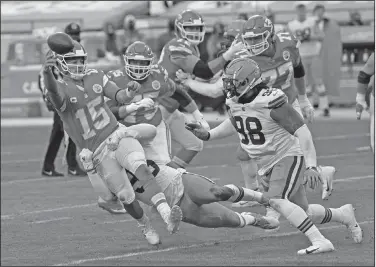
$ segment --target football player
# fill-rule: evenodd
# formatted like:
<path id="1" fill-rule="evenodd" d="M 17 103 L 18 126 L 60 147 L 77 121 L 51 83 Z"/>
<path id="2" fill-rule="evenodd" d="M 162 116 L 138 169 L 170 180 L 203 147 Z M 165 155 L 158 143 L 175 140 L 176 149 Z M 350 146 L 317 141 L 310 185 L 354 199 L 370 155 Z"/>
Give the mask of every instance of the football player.
<path id="1" fill-rule="evenodd" d="M 325 34 L 320 28 L 316 17 L 307 17 L 307 12 L 306 3 L 298 1 L 294 4 L 297 12 L 297 19 L 290 21 L 287 25 L 288 30 L 294 34 L 297 37 L 301 44 L 299 48 L 302 63 L 306 72 L 307 92 L 310 96 L 315 90 L 319 96 L 319 106 L 323 111 L 323 116 L 329 116 L 329 104 L 325 86 L 323 82 L 322 66 L 320 66 L 321 62 L 320 57 L 321 47 Z"/>
<path id="2" fill-rule="evenodd" d="M 201 227 L 214 228 L 224 227 L 231 228 L 241 228 L 247 225 L 258 227 L 264 229 L 274 229 L 279 227 L 279 221 L 272 217 L 262 216 L 256 213 L 244 212 L 241 213 L 235 212 L 217 202 L 221 201 L 236 202 L 241 200 L 258 201 L 261 203 L 268 203 L 268 199 L 264 198 L 262 193 L 258 192 L 232 184 L 221 186 L 216 184 L 208 178 L 200 175 L 186 172 L 183 168 L 175 169 L 165 165 L 159 166 L 149 159 L 148 163 L 157 182 L 165 193 L 167 200 L 170 205 L 179 205 L 182 211 L 182 221 L 191 224 Z M 127 171 L 130 181 L 136 180 L 136 177 L 131 173 Z M 149 154 L 145 151 L 147 159 Z M 138 194 L 136 191 L 136 198 Z"/>
<path id="3" fill-rule="evenodd" d="M 168 165 L 174 167 L 178 167 L 171 161 L 170 150 L 170 132 L 164 120 L 158 103 L 162 97 L 170 97 L 176 101 L 203 124 L 208 125 L 198 109 L 196 104 L 186 91 L 182 89 L 183 85 L 176 85 L 174 81 L 169 78 L 166 70 L 160 65 L 153 65 L 154 54 L 148 45 L 143 42 L 136 41 L 128 47 L 123 56 L 125 64 L 123 68 L 111 71 L 107 75 L 111 81 L 121 88 L 125 88 L 127 84 L 132 81 L 136 81 L 142 85 L 140 89 L 132 100 L 124 105 L 117 104 L 115 100 L 107 102 L 111 110 L 115 115 L 119 122 L 127 126 L 136 125 L 142 123 L 150 124 L 157 127 L 157 135 L 150 143 L 143 146 L 148 155 L 148 159 L 152 160 L 159 165 Z"/>
<path id="4" fill-rule="evenodd" d="M 371 85 L 372 89 L 370 96 L 370 109 L 369 107 L 370 115 L 370 128 L 371 148 L 374 153 L 374 142 L 375 138 L 374 129 L 374 120 L 375 110 L 374 112 L 375 90 L 374 78 L 375 70 L 375 55 L 373 52 L 358 75 L 357 91 L 356 100 L 356 111 L 357 119 L 361 119 L 361 114 L 363 110 L 367 106 L 365 98 L 367 87 Z"/>
<path id="5" fill-rule="evenodd" d="M 356 220 L 352 204 L 347 204 L 337 209 L 327 208 L 317 204 L 308 204 L 306 193 L 306 186 L 314 190 L 322 181 L 317 166 L 316 151 L 313 143 L 311 134 L 301 116 L 288 102 L 288 97 L 282 90 L 274 88 L 268 86 L 268 80 L 263 81 L 261 70 L 256 62 L 249 58 L 238 58 L 229 63 L 223 76 L 223 85 L 228 101 L 230 117 L 217 127 L 208 131 L 196 123 L 189 123 L 186 127 L 202 140 L 215 140 L 231 135 L 234 131 L 234 127 L 238 132 L 242 147 L 251 158 L 257 162 L 265 197 L 270 199 L 269 205 L 281 214 L 292 224 L 308 237 L 312 245 L 306 249 L 299 250 L 298 255 L 328 252 L 335 250 L 332 243 L 324 237 L 313 223 L 319 223 L 338 222 L 346 225 L 356 243 L 360 243 L 363 237 L 361 229 Z"/>
<path id="6" fill-rule="evenodd" d="M 260 64 L 263 79 L 267 82 L 268 86 L 272 86 L 282 89 L 288 97 L 289 102 L 299 113 L 304 115 L 311 123 L 314 117 L 314 110 L 305 93 L 304 68 L 300 60 L 298 47 L 300 42 L 290 34 L 286 32 L 274 33 L 274 26 L 266 16 L 255 15 L 242 25 L 238 22 L 233 22 L 229 27 L 227 35 L 235 39 L 241 28 L 241 38 L 246 48 L 236 54 L 236 57 L 251 57 Z M 248 156 L 240 146 L 237 152 L 245 182 L 247 188 L 255 189 L 258 188 L 257 177 L 257 166 Z M 219 80 L 215 84 L 205 85 L 189 78 L 182 83 L 188 86 L 194 91 L 205 94 L 205 90 L 214 97 L 223 92 L 223 83 Z M 323 192 L 322 198 L 326 199 L 331 195 L 332 189 L 332 179 L 336 168 L 329 166 L 320 167 L 321 174 L 328 182 L 323 184 Z M 255 203 L 245 202 L 234 203 L 234 207 L 242 207 L 251 206 Z M 183 79 L 187 77 L 179 71 L 176 77 Z M 294 84 L 297 89 L 294 88 Z"/>
<path id="7" fill-rule="evenodd" d="M 92 69 L 87 69 L 86 61 L 87 55 L 83 46 L 64 33 L 56 33 L 47 39 L 53 54 L 44 64 L 44 78 L 48 89 L 47 96 L 63 121 L 64 129 L 83 153 L 81 157 L 91 181 L 104 180 L 112 194 L 106 195 L 106 201 L 112 200 L 112 196 L 116 196 L 122 203 L 127 210 L 140 224 L 146 237 L 150 243 L 159 243 L 159 238 L 145 215 L 142 211 L 135 209 L 135 193 L 126 175 L 124 168 L 136 173 L 138 178 L 136 190 L 148 196 L 151 202 L 156 208 L 167 225 L 168 232 L 177 232 L 181 216 L 181 209 L 176 206 L 171 209 L 166 202 L 166 198 L 153 178 L 147 165 L 143 150 L 140 144 L 134 137 L 139 133 L 133 129 L 120 125 L 104 101 L 104 97 L 114 99 L 120 103 L 125 103 L 133 98 L 140 86 L 136 81 L 129 82 L 126 89 L 121 89 L 111 82 L 103 72 Z M 56 81 L 51 71 L 51 67 L 57 64 L 64 78 L 60 81 Z M 146 128 L 156 130 L 154 126 L 146 125 Z M 59 54 L 55 52 L 64 50 L 70 51 Z M 86 167 L 92 165 L 92 170 Z M 146 135 L 145 130 L 141 135 Z M 96 188 L 94 182 L 92 187 Z"/>
<path id="8" fill-rule="evenodd" d="M 201 60 L 200 57 L 198 46 L 204 39 L 205 33 L 205 24 L 200 14 L 190 10 L 186 10 L 177 15 L 175 21 L 176 37 L 166 44 L 163 49 L 158 63 L 166 69 L 170 78 L 174 80 L 176 71 L 180 69 L 197 77 L 206 80 L 211 78 L 224 67 L 225 63 L 233 58 L 235 53 L 241 49 L 241 44 L 239 43 L 233 46 L 219 57 L 207 63 Z M 178 111 L 179 102 L 169 97 L 165 97 L 160 100 L 162 114 L 171 131 L 171 139 L 182 145 L 182 149 L 173 157 L 173 161 L 177 166 L 185 168 L 203 147 L 203 143 L 188 131 L 184 128 L 185 117 L 182 113 Z M 200 114 L 194 114 L 196 120 L 202 120 L 202 118 Z"/>

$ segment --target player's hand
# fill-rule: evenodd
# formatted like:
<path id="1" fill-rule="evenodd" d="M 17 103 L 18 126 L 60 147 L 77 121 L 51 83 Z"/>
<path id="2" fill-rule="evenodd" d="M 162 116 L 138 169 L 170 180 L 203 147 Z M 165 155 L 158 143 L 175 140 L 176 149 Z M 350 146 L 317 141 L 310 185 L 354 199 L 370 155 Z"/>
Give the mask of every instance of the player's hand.
<path id="1" fill-rule="evenodd" d="M 236 53 L 239 52 L 245 48 L 244 43 L 238 40 L 240 38 L 235 38 L 235 39 L 229 49 L 224 53 L 223 54 L 223 58 L 228 61 L 233 59 Z"/>
<path id="2" fill-rule="evenodd" d="M 185 128 L 190 131 L 198 138 L 201 140 L 205 141 L 209 140 L 210 135 L 208 131 L 203 127 L 201 123 L 197 122 L 191 122 L 185 124 Z"/>
<path id="3" fill-rule="evenodd" d="M 127 94 L 127 95 L 129 98 L 133 98 L 141 87 L 141 86 L 138 82 L 134 81 L 129 81 L 131 82 L 128 82 L 126 90 Z"/>
<path id="4" fill-rule="evenodd" d="M 359 121 L 361 119 L 361 115 L 364 109 L 366 109 L 367 105 L 366 101 L 365 100 L 365 94 L 363 94 L 357 93 L 356 98 L 356 116 Z"/>
<path id="5" fill-rule="evenodd" d="M 300 105 L 300 107 L 302 111 L 304 118 L 306 118 L 310 123 L 313 122 L 314 118 L 314 109 L 306 95 L 299 95 L 298 97 L 298 101 Z"/>
<path id="6" fill-rule="evenodd" d="M 304 173 L 304 179 L 306 184 L 308 184 L 309 188 L 311 188 L 313 190 L 317 187 L 322 184 L 322 180 L 319 172 L 316 167 L 310 167 L 306 169 Z"/>
<path id="7" fill-rule="evenodd" d="M 93 161 L 93 152 L 88 149 L 85 148 L 79 153 L 79 157 L 81 161 L 86 172 L 92 171 L 94 169 L 94 165 L 92 159 Z"/>
<path id="8" fill-rule="evenodd" d="M 181 82 L 183 84 L 187 81 L 185 80 L 192 79 L 190 74 L 189 73 L 185 73 L 183 70 L 179 69 L 176 73 L 176 81 Z"/>
<path id="9" fill-rule="evenodd" d="M 43 65 L 43 71 L 46 72 L 53 69 L 52 68 L 52 67 L 56 67 L 57 66 L 57 62 L 56 58 L 52 57 L 48 58 L 47 58 Z"/>
<path id="10" fill-rule="evenodd" d="M 210 126 L 209 125 L 204 118 L 204 117 L 201 112 L 197 109 L 192 113 L 192 114 L 197 123 L 201 124 L 204 129 L 208 131 L 210 130 Z"/>
<path id="11" fill-rule="evenodd" d="M 136 104 L 138 107 L 138 109 L 141 108 L 149 109 L 153 107 L 154 107 L 155 103 L 154 102 L 151 98 L 145 98 L 143 99 L 138 102 L 136 102 Z"/>

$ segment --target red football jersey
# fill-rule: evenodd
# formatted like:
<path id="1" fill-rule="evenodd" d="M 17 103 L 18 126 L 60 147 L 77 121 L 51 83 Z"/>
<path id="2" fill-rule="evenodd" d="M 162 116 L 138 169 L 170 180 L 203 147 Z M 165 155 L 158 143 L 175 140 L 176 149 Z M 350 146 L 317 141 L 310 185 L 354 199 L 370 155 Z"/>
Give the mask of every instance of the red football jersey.
<path id="1" fill-rule="evenodd" d="M 164 67 L 167 71 L 169 76 L 174 81 L 176 77 L 176 72 L 181 68 L 184 72 L 192 74 L 194 68 L 196 64 L 200 59 L 200 55 L 198 47 L 189 43 L 187 40 L 174 38 L 165 45 L 163 49 L 158 63 Z M 160 100 L 161 105 L 162 105 L 171 113 L 176 110 L 179 106 L 179 102 L 174 99 L 167 97 L 165 97 Z"/>
<path id="2" fill-rule="evenodd" d="M 57 82 L 59 93 L 63 100 L 62 106 L 56 109 L 63 122 L 64 129 L 75 143 L 81 149 L 86 148 L 94 152 L 102 142 L 106 140 L 118 127 L 118 123 L 115 117 L 104 101 L 104 91 L 109 84 L 107 76 L 101 71 L 93 70 L 89 70 L 81 82 L 65 77 L 60 81 Z"/>
<path id="3" fill-rule="evenodd" d="M 294 68 L 299 64 L 300 60 L 299 47 L 300 43 L 296 37 L 287 32 L 278 32 L 275 37 L 276 38 L 275 47 L 276 51 L 273 57 L 261 56 L 261 55 L 250 57 L 258 63 L 262 73 L 262 77 L 267 83 L 268 87 L 278 88 L 284 91 L 288 97 L 291 104 L 294 99 L 295 101 L 296 94 L 293 79 Z M 245 50 L 238 53 L 236 57 L 249 57 L 249 54 Z"/>
<path id="4" fill-rule="evenodd" d="M 137 81 L 141 84 L 141 88 L 130 103 L 137 102 L 145 98 L 151 98 L 155 103 L 154 107 L 148 109 L 142 108 L 132 113 L 120 121 L 122 123 L 127 126 L 143 123 L 151 124 L 155 126 L 159 125 L 162 119 L 162 115 L 157 103 L 163 97 L 170 97 L 175 91 L 175 87 L 170 84 L 167 71 L 161 65 L 153 65 L 149 76 L 145 80 Z M 126 88 L 128 83 L 133 80 L 126 73 L 124 68 L 120 69 L 114 70 L 107 73 L 108 78 L 121 88 Z M 115 104 L 114 101 L 111 101 L 111 105 Z"/>

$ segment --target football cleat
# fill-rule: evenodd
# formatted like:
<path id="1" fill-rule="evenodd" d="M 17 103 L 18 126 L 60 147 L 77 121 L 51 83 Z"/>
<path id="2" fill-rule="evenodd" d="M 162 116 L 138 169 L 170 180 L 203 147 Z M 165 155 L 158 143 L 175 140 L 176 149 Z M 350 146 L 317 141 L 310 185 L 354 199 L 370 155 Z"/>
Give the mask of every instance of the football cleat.
<path id="1" fill-rule="evenodd" d="M 114 200 L 106 201 L 99 197 L 98 200 L 98 206 L 104 210 L 108 211 L 110 213 L 115 215 L 122 214 L 126 214 L 127 212 L 124 208 L 124 207 L 117 198 Z"/>
<path id="2" fill-rule="evenodd" d="M 355 217 L 354 210 L 352 204 L 348 204 L 344 205 L 339 208 L 341 211 L 344 217 L 343 223 L 347 228 L 351 235 L 355 243 L 361 243 L 363 239 L 363 231 L 357 222 Z"/>
<path id="3" fill-rule="evenodd" d="M 43 169 L 42 171 L 42 175 L 44 176 L 53 177 L 62 177 L 65 175 L 54 170 L 47 170 Z"/>
<path id="4" fill-rule="evenodd" d="M 140 227 L 145 238 L 148 242 L 148 243 L 152 245 L 156 245 L 161 244 L 161 241 L 159 236 L 155 229 L 152 226 L 149 220 L 148 221 L 145 225 L 139 224 L 138 223 L 138 227 Z"/>
<path id="5" fill-rule="evenodd" d="M 266 207 L 266 213 L 265 217 L 270 217 L 274 218 L 279 221 L 279 219 L 281 215 L 281 214 L 272 208 L 270 207 Z M 273 229 L 265 229 L 265 232 L 272 233 L 277 232 L 279 229 L 279 225 L 277 228 Z"/>
<path id="6" fill-rule="evenodd" d="M 309 247 L 305 249 L 300 250 L 296 253 L 299 255 L 317 254 L 320 253 L 331 252 L 335 250 L 333 244 L 327 239 L 323 239 L 318 241 L 317 241 Z"/>
<path id="7" fill-rule="evenodd" d="M 171 209 L 170 215 L 169 218 L 169 222 L 167 225 L 167 229 L 170 234 L 174 234 L 175 233 L 179 230 L 179 226 L 181 221 L 183 217 L 182 211 L 180 207 L 176 205 L 174 205 Z"/>
<path id="8" fill-rule="evenodd" d="M 331 166 L 319 166 L 319 170 L 322 180 L 323 184 L 322 189 L 322 199 L 324 200 L 328 200 L 329 196 L 332 194 L 333 188 L 333 183 L 334 175 L 336 171 L 335 167 Z"/>
<path id="9" fill-rule="evenodd" d="M 255 201 L 240 201 L 235 203 L 233 203 L 232 206 L 234 208 L 251 207 L 256 206 L 261 206 L 261 204 Z"/>
<path id="10" fill-rule="evenodd" d="M 249 221 L 254 221 L 248 225 L 250 225 L 264 229 L 275 229 L 279 227 L 279 221 L 272 217 L 268 217 L 260 215 L 260 214 L 248 212 L 242 212 L 241 214 L 248 222 L 247 217 L 251 216 L 255 219 Z"/>

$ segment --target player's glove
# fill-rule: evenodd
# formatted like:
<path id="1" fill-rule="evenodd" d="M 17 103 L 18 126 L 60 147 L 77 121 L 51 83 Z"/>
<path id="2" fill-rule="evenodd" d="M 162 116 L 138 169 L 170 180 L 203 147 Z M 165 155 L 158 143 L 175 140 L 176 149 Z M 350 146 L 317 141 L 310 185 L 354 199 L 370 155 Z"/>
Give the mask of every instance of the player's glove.
<path id="1" fill-rule="evenodd" d="M 304 175 L 304 184 L 306 184 L 308 183 L 309 188 L 311 188 L 313 190 L 321 184 L 322 184 L 322 180 L 319 172 L 316 167 L 309 167 L 305 170 Z"/>
<path id="2" fill-rule="evenodd" d="M 55 58 L 51 56 L 52 57 L 47 58 L 43 65 L 43 71 L 46 72 L 53 69 L 52 68 L 52 67 L 56 67 L 57 65 L 57 63 L 56 58 Z"/>
<path id="3" fill-rule="evenodd" d="M 201 112 L 197 109 L 192 113 L 192 114 L 194 118 L 196 121 L 197 122 L 201 124 L 204 129 L 208 131 L 210 130 L 210 126 L 209 125 L 204 118 L 204 117 Z"/>
<path id="4" fill-rule="evenodd" d="M 228 61 L 233 59 L 236 53 L 244 49 L 245 48 L 243 43 L 240 40 L 239 42 L 239 38 L 235 38 L 235 39 L 230 47 L 227 51 L 222 54 L 224 55 L 222 55 L 225 60 Z"/>
<path id="5" fill-rule="evenodd" d="M 93 157 L 93 152 L 88 149 L 85 148 L 79 153 L 79 157 L 81 161 L 86 172 L 90 172 L 94 170 Z"/>
<path id="6" fill-rule="evenodd" d="M 179 69 L 176 73 L 176 78 L 175 80 L 180 83 L 185 84 L 185 83 L 188 79 L 192 79 L 190 74 L 189 73 L 185 73 L 183 70 Z"/>
<path id="7" fill-rule="evenodd" d="M 356 98 L 356 115 L 358 120 L 359 120 L 361 119 L 361 115 L 364 109 L 366 109 L 367 105 L 365 98 L 365 94 L 363 94 L 357 93 Z"/>
<path id="8" fill-rule="evenodd" d="M 209 140 L 210 136 L 210 133 L 203 127 L 201 123 L 195 122 L 190 122 L 192 123 L 187 123 L 185 124 L 185 128 L 190 131 L 198 138 L 201 140 L 205 141 Z"/>
<path id="9" fill-rule="evenodd" d="M 128 81 L 126 92 L 127 90 L 127 96 L 131 98 L 134 97 L 137 92 L 141 87 L 141 86 L 138 82 L 134 81 L 130 81 L 129 83 Z"/>
<path id="10" fill-rule="evenodd" d="M 149 109 L 153 107 L 154 107 L 155 103 L 154 102 L 151 98 L 145 98 L 135 103 L 138 107 L 138 109 L 141 108 Z"/>
<path id="11" fill-rule="evenodd" d="M 309 122 L 313 122 L 314 118 L 314 109 L 306 95 L 300 95 L 299 94 L 298 99 L 304 118 L 308 119 Z"/>

